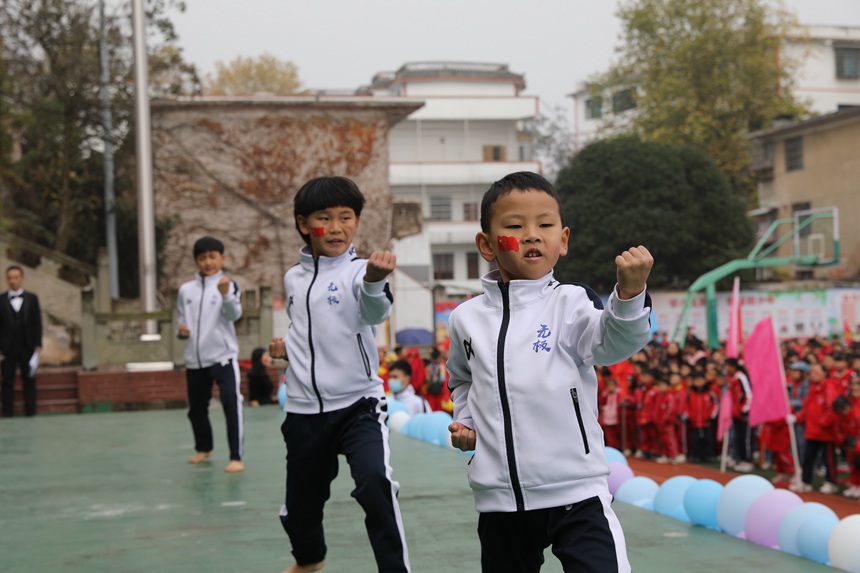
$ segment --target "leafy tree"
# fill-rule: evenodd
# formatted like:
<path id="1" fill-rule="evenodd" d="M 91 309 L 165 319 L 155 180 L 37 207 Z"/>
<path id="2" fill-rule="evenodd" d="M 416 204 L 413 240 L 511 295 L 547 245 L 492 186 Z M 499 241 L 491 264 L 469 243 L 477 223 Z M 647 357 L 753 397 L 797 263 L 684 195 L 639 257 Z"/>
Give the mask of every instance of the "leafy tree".
<path id="1" fill-rule="evenodd" d="M 3 194 L 3 212 L 12 232 L 92 264 L 99 248 L 105 244 L 104 225 L 100 63 L 98 45 L 100 35 L 98 5 L 95 0 L 4 0 L 0 5 L 0 71 L 0 112 L 0 190 Z M 109 48 L 109 86 L 115 130 L 110 135 L 116 149 L 116 185 L 119 202 L 135 203 L 133 119 L 133 52 L 130 3 L 125 3 L 118 13 L 107 14 L 105 34 Z M 175 44 L 176 36 L 166 10 L 183 6 L 171 0 L 149 0 L 147 6 L 153 82 L 169 93 L 195 84 L 196 76 L 193 67 L 184 62 Z M 120 272 L 137 273 L 137 269 L 123 263 Z"/>
<path id="2" fill-rule="evenodd" d="M 730 260 L 746 256 L 752 245 L 753 233 L 745 213 L 745 204 L 732 190 L 727 179 L 702 149 L 689 145 L 680 146 L 644 141 L 631 137 L 597 141 L 585 147 L 559 175 L 557 182 L 571 234 L 569 254 L 559 261 L 556 273 L 559 279 L 587 283 L 602 293 L 609 292 L 616 282 L 614 258 L 622 251 L 641 243 L 654 254 L 655 263 L 648 282 L 651 288 L 685 288 L 700 275 Z"/>
<path id="3" fill-rule="evenodd" d="M 297 68 L 292 62 L 281 60 L 270 54 L 264 54 L 256 58 L 239 56 L 226 64 L 220 61 L 216 62 L 216 71 L 214 76 L 208 74 L 206 82 L 205 93 L 215 95 L 252 95 L 258 93 L 271 93 L 275 95 L 289 95 L 299 93 L 301 85 Z"/>
<path id="4" fill-rule="evenodd" d="M 776 117 L 801 115 L 805 108 L 794 99 L 791 89 L 793 74 L 798 62 L 789 60 L 780 50 L 790 32 L 796 29 L 796 21 L 788 12 L 764 0 L 627 0 L 617 11 L 624 30 L 619 62 L 594 85 L 597 95 L 614 91 L 613 106 L 624 105 L 625 96 L 632 96 L 635 112 L 624 115 L 632 118 L 631 131 L 646 139 L 677 144 L 694 144 L 704 148 L 730 180 L 734 190 L 743 193 L 753 189 L 747 169 L 749 165 L 747 131 L 769 126 Z"/>

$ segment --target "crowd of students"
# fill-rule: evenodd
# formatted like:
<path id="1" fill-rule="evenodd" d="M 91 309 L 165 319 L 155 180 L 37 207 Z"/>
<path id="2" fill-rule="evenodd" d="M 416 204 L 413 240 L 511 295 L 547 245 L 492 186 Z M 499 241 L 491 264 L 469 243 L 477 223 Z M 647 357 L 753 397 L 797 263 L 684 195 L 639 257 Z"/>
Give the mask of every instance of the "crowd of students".
<path id="1" fill-rule="evenodd" d="M 449 347 L 447 340 L 427 349 L 423 358 L 419 348 L 397 345 L 392 353 L 388 353 L 384 347 L 379 347 L 379 374 L 382 379 L 386 393 L 406 406 L 409 414 L 426 413 L 433 411 L 444 411 L 452 414 L 453 406 L 448 385 L 449 376 L 446 365 Z"/>
<path id="2" fill-rule="evenodd" d="M 606 445 L 620 449 L 626 454 L 663 463 L 716 461 L 724 445 L 717 435 L 721 408 L 729 405 L 722 398 L 727 392 L 731 405 L 731 426 L 722 439 L 728 440 L 729 466 L 740 472 L 753 471 L 755 459 L 759 467 L 774 470 L 773 482 L 788 482 L 790 489 L 801 492 L 812 490 L 812 476 L 823 471 L 824 479 L 819 492 L 860 498 L 860 356 L 852 342 L 845 343 L 840 337 L 783 341 L 782 346 L 790 413 L 785 419 L 750 428 L 748 418 L 754 392 L 744 368 L 743 358 L 727 358 L 724 348 L 708 351 L 699 339 L 689 335 L 683 347 L 664 336 L 654 338 L 644 349 L 625 362 L 599 370 L 599 409 Z M 797 476 L 789 431 L 794 426 L 802 475 Z"/>

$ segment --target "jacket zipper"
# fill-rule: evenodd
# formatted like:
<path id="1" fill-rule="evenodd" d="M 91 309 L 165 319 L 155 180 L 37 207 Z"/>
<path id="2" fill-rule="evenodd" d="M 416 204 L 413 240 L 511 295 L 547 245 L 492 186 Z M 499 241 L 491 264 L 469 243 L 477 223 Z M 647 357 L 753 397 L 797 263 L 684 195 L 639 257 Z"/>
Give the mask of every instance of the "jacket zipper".
<path id="1" fill-rule="evenodd" d="M 362 338 L 360 333 L 356 333 L 357 340 L 360 353 L 364 366 L 366 374 L 369 380 L 371 377 L 371 371 L 369 358 L 363 346 Z"/>
<path id="2" fill-rule="evenodd" d="M 499 390 L 503 417 L 506 452 L 512 486 L 516 503 L 517 511 L 525 511 L 522 489 L 519 479 L 514 446 L 510 406 L 507 394 L 504 364 L 504 353 L 506 336 L 510 320 L 509 293 L 509 284 L 503 282 L 500 278 L 498 282 L 503 302 L 503 313 L 497 348 L 497 366 Z"/>
<path id="3" fill-rule="evenodd" d="M 202 368 L 202 361 L 200 353 L 200 340 L 202 331 L 201 329 L 201 325 L 203 310 L 205 295 L 205 277 L 201 275 L 201 292 L 196 334 L 196 350 L 198 361 L 198 368 Z"/>
<path id="4" fill-rule="evenodd" d="M 576 415 L 586 454 L 590 453 L 586 432 L 583 420 L 582 418 L 580 406 L 577 389 L 571 387 L 570 392 L 573 402 Z"/>
<path id="5" fill-rule="evenodd" d="M 310 373 L 312 386 L 320 406 L 320 413 L 324 413 L 324 406 L 322 397 L 318 388 L 315 373 L 315 353 L 312 335 L 312 325 L 310 299 L 313 286 L 318 275 L 319 267 L 319 258 L 314 256 L 314 274 L 307 291 L 306 302 L 306 308 L 308 319 L 308 340 L 311 362 Z"/>

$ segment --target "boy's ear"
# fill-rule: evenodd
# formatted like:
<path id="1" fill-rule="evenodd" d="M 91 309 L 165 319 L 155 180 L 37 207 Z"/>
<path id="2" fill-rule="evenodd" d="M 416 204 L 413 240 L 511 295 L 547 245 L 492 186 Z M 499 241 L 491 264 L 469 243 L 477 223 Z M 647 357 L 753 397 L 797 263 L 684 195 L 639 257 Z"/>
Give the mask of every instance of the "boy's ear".
<path id="1" fill-rule="evenodd" d="M 566 256 L 568 252 L 568 246 L 570 235 L 570 231 L 569 227 L 564 227 L 562 232 L 561 243 L 559 252 L 560 256 Z"/>
<path id="2" fill-rule="evenodd" d="M 481 256 L 488 262 L 494 262 L 496 259 L 496 255 L 493 244 L 488 234 L 480 231 L 476 236 L 476 245 Z"/>
<path id="3" fill-rule="evenodd" d="M 295 219 L 300 232 L 304 235 L 311 235 L 310 229 L 307 225 L 306 218 L 301 215 L 296 215 Z"/>

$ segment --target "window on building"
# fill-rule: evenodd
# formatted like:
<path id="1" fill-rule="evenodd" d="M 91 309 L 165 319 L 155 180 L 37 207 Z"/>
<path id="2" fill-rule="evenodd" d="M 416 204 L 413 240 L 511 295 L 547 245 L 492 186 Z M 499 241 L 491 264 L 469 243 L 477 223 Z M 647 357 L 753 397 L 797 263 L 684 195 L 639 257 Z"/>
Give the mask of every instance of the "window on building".
<path id="1" fill-rule="evenodd" d="M 835 48 L 836 70 L 836 77 L 839 79 L 860 79 L 860 48 Z"/>
<path id="2" fill-rule="evenodd" d="M 803 170 L 803 140 L 802 136 L 795 137 L 786 139 L 784 144 L 785 148 L 785 154 L 786 170 L 788 171 Z"/>
<path id="3" fill-rule="evenodd" d="M 506 161 L 506 148 L 503 146 L 485 145 L 483 148 L 483 160 L 486 162 L 499 162 Z"/>
<path id="4" fill-rule="evenodd" d="M 450 280 L 454 278 L 454 256 L 450 253 L 439 253 L 433 255 L 432 259 L 433 263 L 433 272 L 434 280 Z"/>
<path id="5" fill-rule="evenodd" d="M 468 202 L 463 204 L 463 219 L 466 221 L 475 221 L 479 220 L 479 215 L 478 204 L 474 202 Z"/>
<path id="6" fill-rule="evenodd" d="M 766 161 L 772 161 L 774 158 L 774 145 L 773 141 L 766 141 L 763 146 L 763 159 Z"/>
<path id="7" fill-rule="evenodd" d="M 450 195 L 430 195 L 429 199 L 430 209 L 429 220 L 441 220 L 450 221 L 452 218 L 452 200 Z"/>
<path id="8" fill-rule="evenodd" d="M 475 252 L 467 252 L 467 279 L 476 279 L 480 278 L 479 265 L 479 253 Z"/>
<path id="9" fill-rule="evenodd" d="M 613 113 L 620 113 L 636 107 L 635 98 L 635 91 L 632 89 L 626 89 L 613 94 Z"/>
<path id="10" fill-rule="evenodd" d="M 585 103 L 585 113 L 587 119 L 596 119 L 602 117 L 603 113 L 603 98 L 599 96 L 598 97 L 587 99 Z"/>

